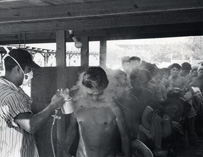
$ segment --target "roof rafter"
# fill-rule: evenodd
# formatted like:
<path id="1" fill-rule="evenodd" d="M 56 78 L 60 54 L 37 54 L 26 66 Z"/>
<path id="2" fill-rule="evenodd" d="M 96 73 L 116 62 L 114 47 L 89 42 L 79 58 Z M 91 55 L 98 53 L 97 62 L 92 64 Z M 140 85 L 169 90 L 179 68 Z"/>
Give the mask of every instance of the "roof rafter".
<path id="1" fill-rule="evenodd" d="M 128 13 L 120 15 L 121 14 L 116 14 L 101 16 L 95 16 L 83 18 L 75 18 L 71 19 L 67 18 L 49 20 L 45 21 L 32 21 L 26 22 L 28 21 L 23 21 L 15 23 L 4 24 L 0 24 L 0 34 L 8 34 L 20 32 L 38 32 L 60 30 L 71 30 L 69 29 L 78 30 L 83 30 L 94 29 L 122 27 L 139 26 L 155 25 L 168 24 L 190 23 L 199 22 L 203 22 L 203 8 L 198 9 L 181 10 L 173 11 L 162 11 L 160 12 L 156 11 L 152 12 L 136 13 Z"/>

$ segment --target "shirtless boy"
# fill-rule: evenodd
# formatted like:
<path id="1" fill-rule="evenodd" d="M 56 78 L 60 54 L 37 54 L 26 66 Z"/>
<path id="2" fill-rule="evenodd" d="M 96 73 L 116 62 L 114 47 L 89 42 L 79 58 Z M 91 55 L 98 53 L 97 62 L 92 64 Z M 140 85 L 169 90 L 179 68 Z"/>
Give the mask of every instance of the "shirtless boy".
<path id="1" fill-rule="evenodd" d="M 201 64 L 198 66 L 197 73 L 197 77 L 194 77 L 191 83 L 191 86 L 196 87 L 198 87 L 201 91 L 202 93 L 203 89 L 203 64 Z"/>
<path id="2" fill-rule="evenodd" d="M 108 84 L 108 80 L 105 72 L 102 68 L 98 67 L 91 67 L 86 70 L 83 76 L 82 81 L 82 87 L 85 92 L 81 98 L 75 103 L 76 109 L 71 118 L 70 124 L 66 134 L 66 139 L 67 147 L 66 151 L 69 151 L 71 145 L 74 138 L 74 134 L 77 128 L 77 123 L 79 130 L 79 137 L 80 135 L 79 143 L 76 154 L 76 157 L 115 157 L 119 150 L 119 141 L 121 138 L 122 146 L 122 151 L 126 157 L 131 156 L 130 143 L 129 136 L 127 132 L 126 125 L 123 113 L 119 106 L 114 103 L 105 93 L 105 89 L 107 88 Z"/>
<path id="3" fill-rule="evenodd" d="M 184 77 L 180 76 L 179 74 L 181 67 L 178 63 L 173 63 L 170 68 L 171 75 L 169 77 L 169 81 L 170 83 L 169 88 L 168 90 L 173 88 L 176 87 L 180 88 L 181 89 L 185 88 L 185 82 L 186 82 Z"/>
<path id="4" fill-rule="evenodd" d="M 175 87 L 182 89 L 186 88 L 187 86 L 188 88 L 187 80 L 183 77 L 179 75 L 180 69 L 181 71 L 181 66 L 177 63 L 173 63 L 170 67 L 171 76 L 170 74 L 169 79 L 170 84 L 168 88 L 168 91 L 173 88 L 177 88 Z"/>
<path id="5" fill-rule="evenodd" d="M 179 64 L 175 63 L 171 65 L 171 76 L 169 78 L 170 84 L 169 89 L 176 88 L 180 88 L 182 90 L 187 91 L 191 88 L 191 84 L 190 86 L 188 79 L 185 78 L 179 75 L 179 74 L 181 67 Z M 190 102 L 191 109 L 190 110 L 187 115 L 188 126 L 187 126 L 188 131 L 188 135 L 189 143 L 193 145 L 197 145 L 197 137 L 195 129 L 195 121 L 197 114 L 194 107 L 194 103 Z"/>

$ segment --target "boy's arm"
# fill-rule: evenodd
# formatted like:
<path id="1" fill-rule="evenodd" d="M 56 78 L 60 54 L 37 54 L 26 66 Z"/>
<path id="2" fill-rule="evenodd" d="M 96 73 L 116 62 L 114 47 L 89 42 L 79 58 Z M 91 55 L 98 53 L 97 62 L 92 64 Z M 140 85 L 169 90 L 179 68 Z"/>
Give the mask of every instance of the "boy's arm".
<path id="1" fill-rule="evenodd" d="M 132 156 L 131 153 L 131 144 L 129 134 L 125 120 L 124 114 L 120 107 L 118 105 L 114 104 L 112 108 L 112 110 L 116 117 L 117 126 L 118 126 L 121 137 L 122 143 L 122 150 L 126 157 L 130 157 Z"/>
<path id="2" fill-rule="evenodd" d="M 66 145 L 65 146 L 66 152 L 69 152 L 71 146 L 76 136 L 77 130 L 77 121 L 75 116 L 74 113 L 70 115 L 72 116 L 71 117 L 69 126 L 66 132 L 65 143 Z"/>

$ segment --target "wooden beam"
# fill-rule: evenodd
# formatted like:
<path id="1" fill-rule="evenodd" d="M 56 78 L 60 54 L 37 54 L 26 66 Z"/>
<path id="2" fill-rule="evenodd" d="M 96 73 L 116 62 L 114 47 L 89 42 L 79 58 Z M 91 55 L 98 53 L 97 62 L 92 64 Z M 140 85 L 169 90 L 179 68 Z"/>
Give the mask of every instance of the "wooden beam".
<path id="1" fill-rule="evenodd" d="M 88 37 L 82 37 L 80 41 L 82 42 L 81 55 L 81 65 L 82 69 L 86 69 L 89 65 L 89 42 Z"/>
<path id="2" fill-rule="evenodd" d="M 134 26 L 160 25 L 167 24 L 175 24 L 186 23 L 203 22 L 203 7 L 202 9 L 198 9 L 184 10 L 169 12 L 171 11 L 162 12 L 140 13 L 128 13 L 121 15 L 117 14 L 115 15 L 111 15 L 100 17 L 95 16 L 95 17 L 88 18 L 70 19 L 66 19 L 35 22 L 10 23 L 8 24 L 0 24 L 0 34 L 9 34 L 21 32 L 38 32 L 60 30 L 71 30 L 69 29 L 78 30 L 98 29 L 107 28 L 114 28 Z"/>
<path id="3" fill-rule="evenodd" d="M 74 31 L 75 35 L 78 37 L 84 37 L 88 36 L 89 41 L 98 41 L 102 38 L 108 40 L 130 39 L 145 38 L 152 37 L 156 38 L 160 37 L 179 36 L 185 36 L 190 35 L 188 36 L 197 35 L 203 35 L 203 23 L 185 23 L 181 24 L 177 24 L 157 25 L 143 26 L 115 28 L 87 30 L 82 30 Z M 25 43 L 50 43 L 50 42 L 54 43 L 55 41 L 55 33 L 49 32 L 38 32 L 34 33 L 26 33 L 26 39 Z M 1 35 L 0 33 L 0 45 L 9 44 L 19 44 L 19 34 L 5 34 Z M 66 35 L 66 41 L 68 42 L 72 42 L 72 39 L 70 39 L 69 35 Z"/>
<path id="4" fill-rule="evenodd" d="M 83 3 L 87 1 L 88 0 L 40 0 L 43 1 L 45 3 L 55 5 L 71 4 L 74 3 Z M 32 1 L 36 1 L 34 0 L 29 0 Z"/>
<path id="5" fill-rule="evenodd" d="M 56 36 L 55 32 L 37 32 L 33 33 L 26 33 L 26 38 L 25 43 L 36 43 L 51 42 L 55 43 L 56 41 Z M 19 33 L 16 33 L 12 34 L 0 35 L 0 42 L 2 45 L 3 43 L 1 39 L 5 39 L 3 40 L 6 41 L 6 43 L 15 44 L 22 42 L 21 40 L 20 42 L 20 35 Z"/>
<path id="6" fill-rule="evenodd" d="M 137 13 L 142 12 L 167 11 L 188 9 L 201 8 L 203 7 L 203 3 L 198 0 L 179 0 L 177 3 L 177 0 L 164 0 L 166 1 L 156 0 L 151 1 L 149 0 L 135 0 L 137 1 L 129 0 L 106 0 L 100 1 L 92 0 L 91 3 L 81 3 L 86 1 L 82 0 L 74 0 L 68 1 L 62 0 L 64 1 L 58 0 L 16 0 L 13 2 L 25 2 L 36 5 L 41 5 L 44 7 L 27 7 L 16 9 L 0 10 L 0 23 L 17 22 L 22 22 L 22 21 L 26 22 L 44 20 L 48 20 L 55 19 L 55 20 L 63 18 L 79 18 L 99 16 L 104 16 L 114 14 L 124 14 L 132 12 L 136 12 Z M 50 4 L 57 4 L 62 2 L 63 4 L 67 3 L 69 5 L 45 6 L 43 5 Z M 76 1 L 80 3 L 72 3 Z"/>
<path id="7" fill-rule="evenodd" d="M 139 8 L 146 10 L 164 10 L 173 9 L 188 8 L 192 8 L 199 7 L 203 6 L 203 2 L 199 0 L 177 0 L 179 1 L 175 0 L 152 0 L 154 1 L 148 0 L 135 0 L 136 3 Z"/>
<path id="8" fill-rule="evenodd" d="M 86 17 L 98 15 L 106 15 L 112 13 L 125 12 L 134 11 L 132 0 L 124 0 L 126 1 L 120 0 L 107 0 L 109 1 L 105 1 L 86 3 L 74 3 L 67 5 L 48 6 L 27 8 L 28 7 L 16 9 L 2 10 L 0 10 L 0 23 L 18 22 L 22 22 L 22 21 L 26 22 L 44 20 L 48 20 L 55 19 L 55 20 L 63 18 L 68 18 L 70 19 L 82 17 Z M 52 2 L 52 0 L 48 0 L 51 2 Z M 44 2 L 46 3 L 49 1 Z"/>
<path id="9" fill-rule="evenodd" d="M 60 30 L 56 32 L 56 43 L 57 47 L 56 58 L 56 63 L 57 67 L 60 67 L 65 68 L 66 66 L 66 44 L 65 37 L 66 39 L 65 35 L 66 35 L 65 31 L 61 30 Z"/>
<path id="10" fill-rule="evenodd" d="M 106 40 L 104 39 L 102 40 L 100 40 L 100 66 L 105 68 L 106 66 L 106 52 L 107 54 Z"/>
<path id="11" fill-rule="evenodd" d="M 0 10 L 2 11 L 7 11 L 18 8 L 28 8 L 34 6 L 32 4 L 27 1 L 23 0 L 10 0 L 8 1 L 1 1 L 0 4 L 0 8 L 5 8 Z"/>
<path id="12" fill-rule="evenodd" d="M 1 7 L 2 3 L 10 5 L 8 4 L 12 4 L 8 2 L 17 2 L 15 3 L 23 2 L 33 4 L 36 6 L 45 6 L 50 5 L 48 3 L 44 2 L 42 1 L 44 0 L 2 0 L 0 1 L 0 5 Z M 21 8 L 22 10 L 22 7 Z"/>
<path id="13" fill-rule="evenodd" d="M 43 2 L 48 4 L 51 5 L 58 5 L 65 4 L 64 1 L 56 0 L 42 0 Z M 31 1 L 32 1 L 33 0 L 31 0 Z"/>
<path id="14" fill-rule="evenodd" d="M 65 88 L 66 86 L 66 54 L 66 50 L 65 31 L 61 30 L 56 32 L 56 42 L 57 48 L 56 57 L 57 75 L 57 89 Z M 61 112 L 61 110 L 59 110 L 59 115 L 62 117 L 61 120 L 57 121 L 56 126 L 57 126 L 57 130 L 56 135 L 57 135 L 57 139 L 61 141 L 64 140 L 65 134 L 65 117 Z M 61 157 L 63 152 L 60 152 L 57 146 L 57 157 Z"/>
<path id="15" fill-rule="evenodd" d="M 43 6 L 54 5 L 58 5 L 67 4 L 72 2 L 74 1 L 67 0 L 69 1 L 65 0 L 0 0 L 0 6 L 1 6 L 3 2 L 4 5 L 8 5 L 9 7 L 9 4 L 17 3 L 22 2 L 33 4 L 35 6 Z M 80 2 L 84 2 L 84 0 L 80 0 Z M 22 9 L 22 6 L 19 7 Z"/>
<path id="16" fill-rule="evenodd" d="M 28 2 L 29 2 L 29 3 L 34 5 L 37 6 L 45 6 L 50 5 L 42 0 L 23 0 Z M 22 9 L 22 8 L 21 7 L 21 9 Z"/>

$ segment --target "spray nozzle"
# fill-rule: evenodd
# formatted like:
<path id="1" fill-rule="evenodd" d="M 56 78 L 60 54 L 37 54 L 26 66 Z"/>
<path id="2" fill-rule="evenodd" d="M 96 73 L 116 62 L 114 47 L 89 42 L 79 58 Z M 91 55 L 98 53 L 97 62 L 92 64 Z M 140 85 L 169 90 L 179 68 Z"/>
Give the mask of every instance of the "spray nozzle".
<path id="1" fill-rule="evenodd" d="M 69 93 L 71 91 L 67 88 L 65 89 L 60 89 L 59 91 L 60 95 L 64 98 L 65 101 L 71 99 L 71 97 Z"/>

